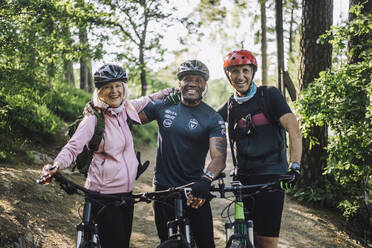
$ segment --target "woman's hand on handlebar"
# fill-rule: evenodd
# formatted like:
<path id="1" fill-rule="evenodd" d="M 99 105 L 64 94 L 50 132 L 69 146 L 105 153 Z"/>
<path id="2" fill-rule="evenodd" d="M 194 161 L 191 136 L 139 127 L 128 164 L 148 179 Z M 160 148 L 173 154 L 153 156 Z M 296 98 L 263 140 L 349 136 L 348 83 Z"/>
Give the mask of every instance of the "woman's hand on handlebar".
<path id="1" fill-rule="evenodd" d="M 52 176 L 58 172 L 59 167 L 60 167 L 58 163 L 54 163 L 52 164 L 48 164 L 44 165 L 43 169 L 42 169 L 40 177 L 37 181 L 37 183 L 42 184 L 48 184 L 51 180 Z"/>

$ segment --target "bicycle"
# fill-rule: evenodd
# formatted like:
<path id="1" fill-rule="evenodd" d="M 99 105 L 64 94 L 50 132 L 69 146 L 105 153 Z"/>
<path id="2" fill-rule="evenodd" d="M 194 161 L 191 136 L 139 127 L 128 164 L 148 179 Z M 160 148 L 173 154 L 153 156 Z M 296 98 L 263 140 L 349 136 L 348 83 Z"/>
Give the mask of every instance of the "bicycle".
<path id="1" fill-rule="evenodd" d="M 101 248 L 98 233 L 98 228 L 93 219 L 92 214 L 92 203 L 95 201 L 93 196 L 97 196 L 109 199 L 113 199 L 115 206 L 121 206 L 127 204 L 135 204 L 135 199 L 131 197 L 121 197 L 104 195 L 94 191 L 89 190 L 84 187 L 74 183 L 66 178 L 60 173 L 56 173 L 46 178 L 42 177 L 36 181 L 40 184 L 49 183 L 53 178 L 57 181 L 65 192 L 70 195 L 77 194 L 85 197 L 85 201 L 83 211 L 82 222 L 76 226 L 77 233 L 76 244 L 76 248 Z M 102 210 L 110 204 L 106 204 L 98 211 L 97 216 L 102 212 Z"/>
<path id="2" fill-rule="evenodd" d="M 212 186 L 210 192 L 215 192 L 220 193 L 220 198 L 225 198 L 225 193 L 232 192 L 235 198 L 222 212 L 221 217 L 227 208 L 227 216 L 228 220 L 225 224 L 226 245 L 225 248 L 254 248 L 254 237 L 253 226 L 254 224 L 252 220 L 245 220 L 243 198 L 249 196 L 259 193 L 266 190 L 281 190 L 280 187 L 281 182 L 290 182 L 295 180 L 295 175 L 287 175 L 281 175 L 278 180 L 262 184 L 247 185 L 243 185 L 238 181 L 233 181 L 229 184 L 232 186 L 225 186 L 223 178 L 225 177 L 220 177 L 218 180 L 218 187 Z M 232 221 L 230 218 L 229 210 L 232 204 L 234 204 L 234 218 Z"/>
<path id="3" fill-rule="evenodd" d="M 70 195 L 77 194 L 85 197 L 84 209 L 83 210 L 82 222 L 76 226 L 77 233 L 76 244 L 76 248 L 100 248 L 100 245 L 98 233 L 98 228 L 92 217 L 92 203 L 94 200 L 94 196 L 104 197 L 115 200 L 112 204 L 116 206 L 121 206 L 127 204 L 135 204 L 139 202 L 144 202 L 149 203 L 156 200 L 161 200 L 161 198 L 175 196 L 174 206 L 175 212 L 175 219 L 167 223 L 168 229 L 168 240 L 161 243 L 157 248 L 179 248 L 197 248 L 192 237 L 189 219 L 184 214 L 184 210 L 183 206 L 185 197 L 191 190 L 192 183 L 177 187 L 171 188 L 166 190 L 134 194 L 130 197 L 107 196 L 94 191 L 89 190 L 82 186 L 76 184 L 62 175 L 61 173 L 56 173 L 46 178 L 41 178 L 36 181 L 40 184 L 47 182 L 48 183 L 54 178 L 65 192 Z M 98 211 L 97 216 L 107 205 L 105 205 Z"/>
<path id="4" fill-rule="evenodd" d="M 190 224 L 190 220 L 185 216 L 185 212 L 184 207 L 185 199 L 190 191 L 193 183 L 189 183 L 178 187 L 173 187 L 165 190 L 142 193 L 133 195 L 133 197 L 140 199 L 137 201 L 144 201 L 148 203 L 152 201 L 161 201 L 165 198 L 174 197 L 174 203 L 173 205 L 175 213 L 175 218 L 167 222 L 168 234 L 168 239 L 160 244 L 157 248 L 197 248 L 197 247 L 193 238 Z"/>

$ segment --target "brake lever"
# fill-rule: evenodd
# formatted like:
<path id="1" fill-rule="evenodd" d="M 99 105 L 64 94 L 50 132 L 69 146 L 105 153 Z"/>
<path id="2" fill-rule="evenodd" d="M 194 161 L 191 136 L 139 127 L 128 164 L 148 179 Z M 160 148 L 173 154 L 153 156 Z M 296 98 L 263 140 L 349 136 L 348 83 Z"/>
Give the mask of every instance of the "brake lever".
<path id="1" fill-rule="evenodd" d="M 189 197 L 190 192 L 191 194 L 191 188 L 184 188 L 183 192 L 184 190 L 184 194 L 187 200 Z"/>

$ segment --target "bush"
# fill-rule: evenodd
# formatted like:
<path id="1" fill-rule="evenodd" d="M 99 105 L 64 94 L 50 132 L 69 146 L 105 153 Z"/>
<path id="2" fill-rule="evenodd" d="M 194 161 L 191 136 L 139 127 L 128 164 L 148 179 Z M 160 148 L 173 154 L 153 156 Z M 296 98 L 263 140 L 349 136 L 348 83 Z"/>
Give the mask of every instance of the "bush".
<path id="1" fill-rule="evenodd" d="M 23 95 L 19 94 L 13 95 L 7 95 L 5 100 L 8 104 L 8 121 L 12 131 L 31 138 L 32 137 L 39 141 L 44 138 L 47 138 L 51 136 L 56 134 L 57 131 L 61 124 L 61 122 L 59 118 L 49 110 L 45 104 L 39 104 L 31 99 Z"/>
<path id="2" fill-rule="evenodd" d="M 48 92 L 43 96 L 42 100 L 51 111 L 66 121 L 74 121 L 82 112 L 86 104 L 91 98 L 91 94 L 67 84 L 59 83 L 54 85 L 52 90 Z"/>
<path id="3" fill-rule="evenodd" d="M 0 130 L 1 134 L 0 149 L 0 162 L 13 162 L 15 155 L 23 154 L 26 149 L 26 145 L 31 141 L 36 142 L 41 142 L 54 136 L 61 126 L 62 120 L 69 121 L 75 120 L 81 113 L 85 105 L 90 98 L 91 94 L 74 88 L 61 82 L 55 82 L 54 86 L 50 86 L 45 82 L 31 78 L 24 83 L 17 80 L 20 79 L 16 77 L 11 80 L 7 77 L 0 81 Z M 5 75 L 17 75 L 26 76 L 22 73 L 14 73 L 10 72 Z"/>
<path id="4" fill-rule="evenodd" d="M 133 125 L 132 130 L 131 130 L 134 141 L 135 146 L 149 145 L 156 146 L 157 142 L 158 125 L 154 120 L 153 122 L 143 125 Z"/>
<path id="5" fill-rule="evenodd" d="M 371 227 L 369 209 L 368 195 L 371 191 L 372 187 L 371 175 L 372 171 L 371 165 L 372 157 L 372 108 L 371 104 L 372 86 L 371 81 L 372 66 L 370 62 L 372 58 L 372 48 L 370 40 L 359 45 L 363 50 L 357 63 L 345 64 L 338 68 L 320 73 L 320 77 L 301 93 L 298 109 L 302 117 L 304 137 L 308 136 L 310 127 L 328 125 L 330 132 L 329 136 L 327 165 L 324 169 L 322 181 L 314 192 L 321 192 L 323 188 L 326 194 L 318 194 L 322 201 L 333 207 L 337 207 L 348 221 L 359 223 L 364 231 Z M 345 39 L 365 33 L 372 34 L 371 26 L 366 25 L 362 16 L 360 16 L 346 27 L 329 33 L 325 38 L 329 39 L 333 44 L 344 44 Z M 309 200 L 310 192 L 307 187 L 303 192 Z M 310 137 L 314 143 L 314 138 Z"/>

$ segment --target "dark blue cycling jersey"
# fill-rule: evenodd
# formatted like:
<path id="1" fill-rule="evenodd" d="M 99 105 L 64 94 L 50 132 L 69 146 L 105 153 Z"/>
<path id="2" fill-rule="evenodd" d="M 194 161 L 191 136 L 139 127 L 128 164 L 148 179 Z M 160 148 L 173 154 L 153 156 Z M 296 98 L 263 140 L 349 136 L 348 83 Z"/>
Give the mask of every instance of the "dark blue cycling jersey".
<path id="1" fill-rule="evenodd" d="M 209 139 L 213 137 L 221 137 L 225 138 L 225 124 L 221 116 L 203 101 L 197 106 L 193 107 L 185 106 L 181 102 L 176 105 L 169 104 L 164 100 L 159 100 L 149 103 L 144 110 L 149 121 L 156 120 L 159 126 L 158 143 L 158 147 L 155 171 L 154 184 L 166 187 L 171 187 L 178 186 L 195 181 L 200 178 L 203 173 L 206 158 L 209 148 Z"/>

